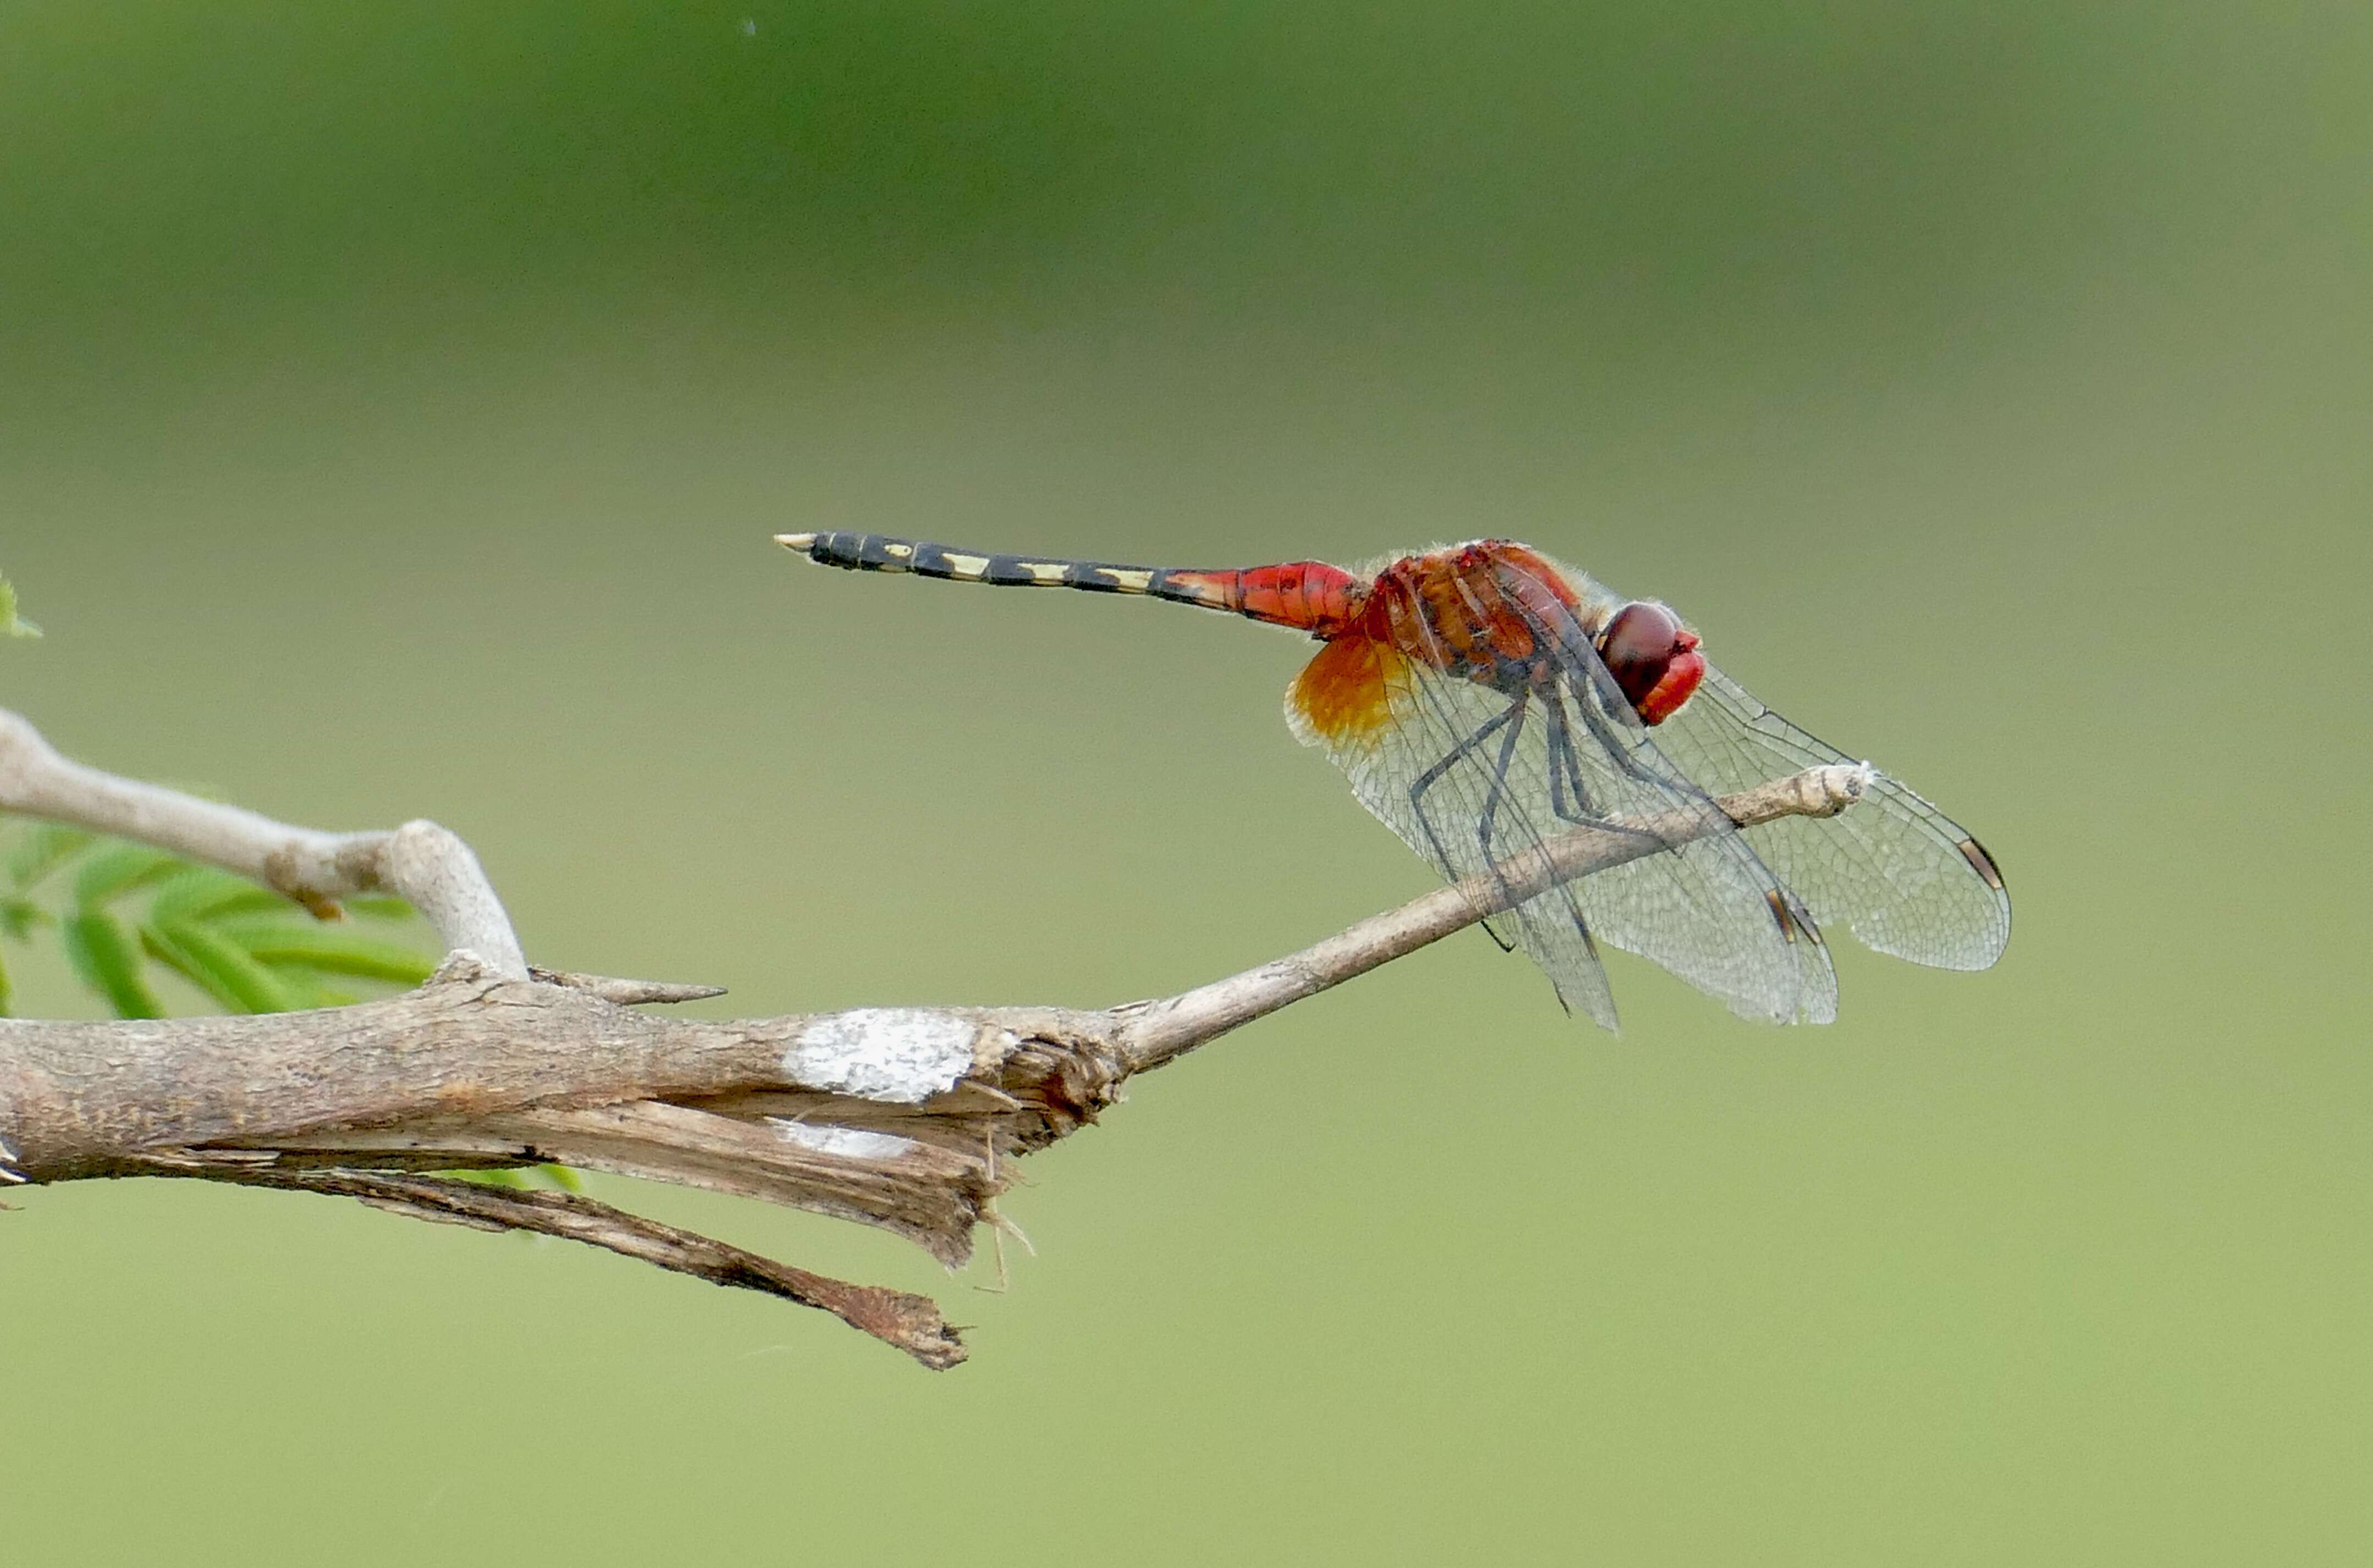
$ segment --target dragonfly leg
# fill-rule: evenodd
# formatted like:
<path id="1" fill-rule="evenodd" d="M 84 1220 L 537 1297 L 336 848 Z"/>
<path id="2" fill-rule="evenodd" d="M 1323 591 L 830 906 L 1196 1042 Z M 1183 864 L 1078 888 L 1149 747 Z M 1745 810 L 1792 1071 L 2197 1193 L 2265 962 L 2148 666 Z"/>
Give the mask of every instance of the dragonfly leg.
<path id="1" fill-rule="evenodd" d="M 1572 679 L 1574 708 L 1584 726 L 1607 753 L 1610 761 L 1631 778 L 1643 782 L 1663 783 L 1653 772 L 1641 766 L 1634 755 L 1634 747 L 1613 728 L 1608 717 L 1593 700 L 1595 694 L 1578 676 Z M 1626 712 L 1633 726 L 1637 726 L 1637 718 Z"/>
<path id="2" fill-rule="evenodd" d="M 1552 813 L 1564 821 L 1580 824 L 1596 820 L 1590 812 L 1588 792 L 1581 774 L 1578 756 L 1572 738 L 1571 721 L 1561 695 L 1553 690 L 1544 693 L 1549 767 L 1550 802 Z"/>
<path id="3" fill-rule="evenodd" d="M 1588 792 L 1582 776 L 1578 756 L 1572 738 L 1571 723 L 1559 692 L 1552 687 L 1541 691 L 1549 775 L 1551 810 L 1560 819 L 1574 824 L 1608 825 L 1590 812 Z M 1594 961 L 1598 956 L 1595 936 L 1571 887 L 1561 885 L 1559 889 L 1569 919 Z"/>
<path id="4" fill-rule="evenodd" d="M 1500 731 L 1518 722 L 1526 707 L 1521 699 L 1474 730 L 1412 782 L 1408 792 L 1412 813 L 1426 836 L 1439 864 L 1455 877 L 1456 862 L 1452 858 L 1425 812 L 1424 798 L 1449 772 Z M 1506 759 L 1515 741 L 1516 732 L 1513 729 L 1502 748 L 1502 778 L 1497 780 L 1484 813 L 1486 825 L 1496 811 L 1502 789 Z"/>
<path id="5" fill-rule="evenodd" d="M 1661 842 L 1661 836 L 1616 821 L 1592 811 L 1570 719 L 1561 696 L 1554 691 L 1544 694 L 1549 755 L 1552 811 L 1564 821 Z M 1606 727 L 1604 717 L 1593 712 L 1586 693 L 1575 692 L 1575 707 L 1616 765 L 1631 777 L 1666 788 L 1664 781 L 1639 765 L 1629 749 Z"/>
<path id="6" fill-rule="evenodd" d="M 1525 703 L 1520 699 L 1464 738 L 1413 782 L 1409 792 L 1412 814 L 1427 840 L 1435 859 L 1446 877 L 1457 877 L 1456 865 L 1426 813 L 1423 797 L 1464 759 L 1473 753 L 1500 730 L 1507 730 L 1495 770 L 1493 788 L 1479 830 L 1486 847 L 1486 865 L 1490 864 L 1488 847 L 1491 820 L 1504 794 L 1505 777 L 1520 729 Z M 1483 923 L 1484 931 L 1502 951 L 1514 950 L 1514 943 L 1489 920 Z"/>
<path id="7" fill-rule="evenodd" d="M 1508 775 L 1515 749 L 1521 736 L 1530 696 L 1527 692 L 1517 695 L 1504 717 L 1507 726 L 1493 766 L 1491 784 L 1477 829 L 1479 846 L 1486 865 L 1495 861 L 1492 841 L 1497 815 L 1507 797 Z"/>

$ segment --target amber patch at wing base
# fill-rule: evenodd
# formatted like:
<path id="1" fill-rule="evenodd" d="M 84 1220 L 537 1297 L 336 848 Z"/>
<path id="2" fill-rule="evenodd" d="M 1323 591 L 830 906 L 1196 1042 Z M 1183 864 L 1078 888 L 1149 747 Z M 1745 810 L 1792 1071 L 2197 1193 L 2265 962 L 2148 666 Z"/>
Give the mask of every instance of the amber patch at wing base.
<path id="1" fill-rule="evenodd" d="M 1332 640 L 1304 667 L 1288 691 L 1288 708 L 1306 725 L 1311 736 L 1337 746 L 1367 743 L 1378 736 L 1391 722 L 1395 688 L 1409 679 L 1405 657 L 1385 645 L 1354 634 Z"/>

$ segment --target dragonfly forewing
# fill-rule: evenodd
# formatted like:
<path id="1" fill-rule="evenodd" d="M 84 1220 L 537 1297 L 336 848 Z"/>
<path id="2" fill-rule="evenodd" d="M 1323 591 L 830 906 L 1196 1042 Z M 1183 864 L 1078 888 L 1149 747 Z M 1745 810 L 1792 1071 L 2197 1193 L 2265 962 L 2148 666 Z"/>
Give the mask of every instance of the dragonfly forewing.
<path id="1" fill-rule="evenodd" d="M 1847 930 L 1875 950 L 1933 967 L 1980 970 L 1996 962 L 2007 944 L 2011 906 L 1998 869 L 1969 832 L 1901 782 L 1881 773 L 1861 803 L 1834 819 L 1788 818 L 1757 827 L 1747 835 L 1773 871 L 1802 897 L 1816 921 Z M 1682 711 L 1657 728 L 1657 743 L 1691 776 L 1711 791 L 1726 793 L 1808 767 L 1853 761 L 1766 707 L 1736 682 L 1710 667 L 1697 694 Z"/>

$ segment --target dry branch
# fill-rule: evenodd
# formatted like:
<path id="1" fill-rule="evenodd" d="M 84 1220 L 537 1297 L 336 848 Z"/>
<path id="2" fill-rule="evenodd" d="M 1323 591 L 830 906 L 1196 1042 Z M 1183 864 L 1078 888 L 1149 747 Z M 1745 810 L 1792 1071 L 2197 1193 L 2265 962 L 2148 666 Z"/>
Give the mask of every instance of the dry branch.
<path id="1" fill-rule="evenodd" d="M 451 951 L 418 990 L 373 1003 L 312 1012 L 118 1022 L 0 1021 L 0 1179 L 41 1182 L 128 1175 L 175 1176 L 345 1196 L 414 1217 L 567 1237 L 720 1283 L 754 1288 L 829 1311 L 935 1368 L 963 1360 L 962 1342 L 924 1297 L 829 1280 L 571 1194 L 496 1189 L 437 1172 L 554 1162 L 761 1199 L 888 1229 L 956 1267 L 1020 1158 L 1095 1120 L 1131 1074 L 1160 1066 L 1227 1031 L 1444 937 L 1550 885 L 1626 862 L 1703 830 L 1680 818 L 1575 830 L 1502 867 L 1506 875 L 1439 889 L 1297 953 L 1173 997 L 1093 1011 L 1045 1008 L 893 1008 L 736 1020 L 669 1019 L 629 1007 L 719 994 L 718 989 L 531 970 L 494 889 L 466 843 L 431 822 L 342 835 L 298 828 L 64 761 L 20 717 L 0 710 L 0 807 L 133 838 L 251 877 L 322 912 L 343 895 L 386 890 L 413 900 Z M 1758 786 L 1719 803 L 1740 825 L 1843 810 L 1868 786 L 1866 770 L 1834 765 Z"/>
<path id="2" fill-rule="evenodd" d="M 929 1298 L 888 1288 L 851 1284 L 792 1267 L 702 1236 L 643 1218 L 574 1193 L 521 1191 L 351 1169 L 280 1168 L 221 1159 L 160 1157 L 148 1163 L 152 1174 L 201 1177 L 238 1184 L 351 1197 L 389 1213 L 493 1231 L 522 1230 L 585 1242 L 719 1284 L 753 1289 L 827 1311 L 938 1370 L 964 1360 L 961 1339 Z"/>

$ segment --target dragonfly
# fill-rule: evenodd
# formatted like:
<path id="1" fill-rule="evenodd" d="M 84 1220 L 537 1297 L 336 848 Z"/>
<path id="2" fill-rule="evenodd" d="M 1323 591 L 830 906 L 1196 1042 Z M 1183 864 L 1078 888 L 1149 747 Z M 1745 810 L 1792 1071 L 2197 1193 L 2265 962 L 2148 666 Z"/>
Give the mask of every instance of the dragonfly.
<path id="1" fill-rule="evenodd" d="M 992 553 L 857 531 L 777 534 L 777 541 L 823 565 L 969 582 L 1154 597 L 1302 632 L 1322 645 L 1287 689 L 1287 725 L 1344 771 L 1358 799 L 1449 881 L 1510 877 L 1504 867 L 1578 828 L 1636 833 L 1641 821 L 1663 823 L 1647 853 L 1593 875 L 1510 898 L 1482 923 L 1502 948 L 1522 950 L 1549 976 L 1563 1006 L 1613 1031 L 1619 1017 L 1599 952 L 1602 942 L 1647 958 L 1748 1018 L 1782 1023 L 1834 1021 L 1839 993 L 1824 927 L 1843 926 L 1870 948 L 1934 968 L 1970 970 L 1993 966 L 2008 942 L 2011 905 L 1999 866 L 1975 838 L 1907 785 L 1865 765 L 1862 801 L 1834 818 L 1787 817 L 1740 831 L 1715 797 L 1847 757 L 1764 705 L 1706 659 L 1699 633 L 1661 600 L 1631 598 L 1518 541 L 1487 539 L 1403 556 L 1364 574 L 1310 560 L 1237 569 L 1156 568 Z"/>

